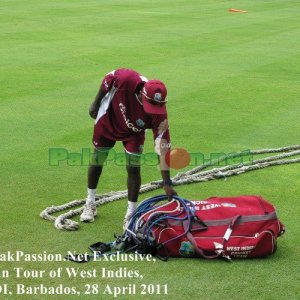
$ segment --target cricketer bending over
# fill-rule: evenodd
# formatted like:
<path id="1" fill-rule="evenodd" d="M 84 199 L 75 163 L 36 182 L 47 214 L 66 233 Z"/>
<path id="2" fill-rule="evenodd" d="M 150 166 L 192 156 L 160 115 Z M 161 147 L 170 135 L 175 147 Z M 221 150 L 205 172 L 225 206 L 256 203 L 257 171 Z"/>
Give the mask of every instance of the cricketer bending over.
<path id="1" fill-rule="evenodd" d="M 163 187 L 170 201 L 173 195 L 177 195 L 176 191 L 173 189 L 168 166 L 165 161 L 165 155 L 170 149 L 170 138 L 166 106 L 167 98 L 166 100 L 167 92 L 165 85 L 160 80 L 148 80 L 135 71 L 130 69 L 117 69 L 107 74 L 104 78 L 94 101 L 91 105 L 89 111 L 91 117 L 95 119 L 93 139 L 93 143 L 95 147 L 93 155 L 93 162 L 91 162 L 88 171 L 88 189 L 86 202 L 83 212 L 79 219 L 84 222 L 93 222 L 97 212 L 95 201 L 96 190 L 103 166 L 108 154 L 109 150 L 114 146 L 116 141 L 122 141 L 126 155 L 126 159 L 128 198 L 128 206 L 124 221 L 124 229 L 137 206 L 138 195 L 141 183 L 140 166 L 140 155 L 142 154 L 145 137 L 145 129 L 152 128 L 155 144 L 155 149 L 159 157 L 160 168 L 163 181 Z"/>

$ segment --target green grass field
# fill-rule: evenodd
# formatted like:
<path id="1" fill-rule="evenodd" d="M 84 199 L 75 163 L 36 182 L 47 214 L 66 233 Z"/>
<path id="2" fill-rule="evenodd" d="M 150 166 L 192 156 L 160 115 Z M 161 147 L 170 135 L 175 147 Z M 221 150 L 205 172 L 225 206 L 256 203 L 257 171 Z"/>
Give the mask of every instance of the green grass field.
<path id="1" fill-rule="evenodd" d="M 49 166 L 48 148 L 65 147 L 72 153 L 91 146 L 93 121 L 88 114 L 88 107 L 95 96 L 103 76 L 114 68 L 125 67 L 136 69 L 149 78 L 157 77 L 167 84 L 169 95 L 168 111 L 173 147 L 184 147 L 191 152 L 201 152 L 208 156 L 212 152 L 230 152 L 250 149 L 280 147 L 299 143 L 300 85 L 299 27 L 300 11 L 299 1 L 293 0 L 211 1 L 207 0 L 123 1 L 69 0 L 39 1 L 1 0 L 1 25 L 1 99 L 0 104 L 1 152 L 0 253 L 21 250 L 28 253 L 40 253 L 44 251 L 64 254 L 68 251 L 86 252 L 87 246 L 96 241 L 112 241 L 114 232 L 121 233 L 122 220 L 127 204 L 125 200 L 105 205 L 99 209 L 100 215 L 94 224 L 82 224 L 77 232 L 62 232 L 55 229 L 52 224 L 41 219 L 38 214 L 46 207 L 86 197 L 86 166 Z M 82 265 L 65 262 L 16 262 L 0 261 L 0 291 L 6 283 L 13 289 L 16 284 L 56 286 L 60 284 L 77 287 L 83 293 L 79 296 L 27 295 L 0 295 L 2 299 L 114 299 L 111 295 L 84 295 L 85 284 L 124 286 L 131 284 L 168 284 L 168 295 L 145 296 L 149 299 L 299 299 L 299 266 L 300 248 L 299 244 L 300 186 L 299 164 L 271 168 L 223 180 L 177 187 L 178 193 L 188 199 L 204 199 L 211 196 L 226 196 L 248 194 L 258 194 L 271 201 L 277 208 L 279 216 L 287 228 L 286 235 L 278 240 L 278 251 L 271 258 L 252 260 L 236 260 L 231 264 L 221 260 L 209 261 L 198 259 L 171 259 L 166 263 L 126 262 L 92 262 Z M 61 278 L 49 278 L 49 271 L 72 266 L 85 270 L 106 268 L 117 270 L 121 267 L 140 271 L 144 279 L 69 278 L 64 272 Z M 104 171 L 98 189 L 99 193 L 126 188 L 126 168 L 110 164 Z M 15 267 L 47 271 L 43 278 L 16 278 Z M 142 182 L 158 179 L 160 175 L 156 167 L 144 166 Z M 153 151 L 152 133 L 148 132 L 144 152 Z M 248 14 L 228 13 L 229 8 L 246 9 Z M 142 299 L 141 294 L 118 297 L 122 299 Z M 162 192 L 143 194 L 139 200 Z M 3 270 L 9 270 L 9 278 L 4 278 Z M 118 144 L 115 149 L 122 152 L 122 146 Z"/>

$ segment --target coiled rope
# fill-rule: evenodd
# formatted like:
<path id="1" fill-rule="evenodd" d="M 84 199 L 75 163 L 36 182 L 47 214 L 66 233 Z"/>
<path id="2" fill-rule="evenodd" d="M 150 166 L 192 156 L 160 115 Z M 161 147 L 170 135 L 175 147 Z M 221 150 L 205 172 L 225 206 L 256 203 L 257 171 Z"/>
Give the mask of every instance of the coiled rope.
<path id="1" fill-rule="evenodd" d="M 290 158 L 300 155 L 300 145 L 294 145 L 280 148 L 252 150 L 247 153 L 253 156 L 257 155 L 275 153 L 280 153 L 280 154 L 258 159 L 244 163 L 232 165 L 228 165 L 221 167 L 205 170 L 213 166 L 217 165 L 229 159 L 232 159 L 243 156 L 243 152 L 223 156 L 209 163 L 204 164 L 182 173 L 179 173 L 175 176 L 172 179 L 174 185 L 180 185 L 200 182 L 204 182 L 216 179 L 225 179 L 228 177 L 251 171 L 265 168 L 273 166 L 286 165 L 296 163 L 300 163 L 300 158 Z M 60 230 L 74 231 L 79 228 L 78 222 L 71 220 L 71 218 L 82 213 L 86 199 L 80 199 L 58 206 L 54 206 L 48 207 L 40 213 L 40 217 L 46 220 L 53 222 L 55 227 Z M 127 197 L 127 190 L 121 191 L 113 191 L 100 195 L 96 195 L 96 205 L 99 206 L 106 203 L 122 199 Z M 141 185 L 140 194 L 159 189 L 162 185 L 162 181 L 160 180 Z M 62 214 L 57 217 L 52 216 L 52 214 L 70 209 L 68 212 Z M 72 209 L 79 206 L 82 206 L 80 208 Z"/>

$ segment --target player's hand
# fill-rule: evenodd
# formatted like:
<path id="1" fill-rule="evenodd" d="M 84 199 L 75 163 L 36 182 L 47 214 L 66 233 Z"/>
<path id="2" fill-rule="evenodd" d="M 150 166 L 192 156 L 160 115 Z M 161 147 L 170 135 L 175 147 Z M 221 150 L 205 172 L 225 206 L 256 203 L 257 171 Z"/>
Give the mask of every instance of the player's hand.
<path id="1" fill-rule="evenodd" d="M 99 108 L 94 102 L 90 105 L 89 110 L 89 115 L 94 119 L 96 119 L 98 112 Z"/>
<path id="2" fill-rule="evenodd" d="M 168 197 L 168 201 L 171 201 L 173 197 L 173 196 L 177 196 L 178 195 L 176 191 L 174 190 L 172 186 L 168 185 L 163 186 L 164 189 L 166 194 Z"/>

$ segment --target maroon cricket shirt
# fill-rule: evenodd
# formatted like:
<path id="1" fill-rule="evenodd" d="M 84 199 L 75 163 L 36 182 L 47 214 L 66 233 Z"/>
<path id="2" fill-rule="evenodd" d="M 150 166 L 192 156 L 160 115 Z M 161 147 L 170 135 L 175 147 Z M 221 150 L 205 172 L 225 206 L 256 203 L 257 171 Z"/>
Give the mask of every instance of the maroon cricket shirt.
<path id="1" fill-rule="evenodd" d="M 138 141 L 142 147 L 145 137 L 145 130 L 149 128 L 153 129 L 153 134 L 156 146 L 160 143 L 161 139 L 165 139 L 167 143 L 166 147 L 170 148 L 170 138 L 167 118 L 167 114 L 157 115 L 147 114 L 144 110 L 142 105 L 137 98 L 136 92 L 138 87 L 148 80 L 135 71 L 128 69 L 118 69 L 107 74 L 102 81 L 102 90 L 106 93 L 101 103 L 97 117 L 95 122 L 93 142 L 96 147 L 102 147 L 106 145 L 101 144 L 102 138 L 114 141 L 123 141 L 123 142 Z M 130 146 L 132 152 L 137 152 Z"/>

